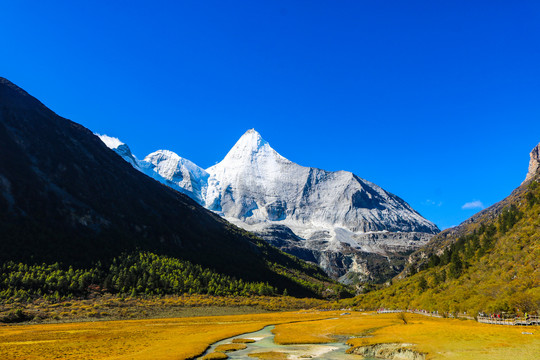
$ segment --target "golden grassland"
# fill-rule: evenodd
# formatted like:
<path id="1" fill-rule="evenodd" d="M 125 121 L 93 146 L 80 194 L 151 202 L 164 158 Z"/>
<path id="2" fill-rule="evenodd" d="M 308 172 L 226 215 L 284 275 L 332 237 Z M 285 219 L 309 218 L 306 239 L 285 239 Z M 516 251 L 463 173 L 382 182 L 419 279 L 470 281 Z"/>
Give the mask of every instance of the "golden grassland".
<path id="1" fill-rule="evenodd" d="M 151 297 L 121 297 L 108 294 L 87 299 L 74 299 L 58 302 L 51 302 L 41 299 L 30 302 L 0 302 L 0 322 L 19 309 L 34 319 L 29 323 L 52 323 L 81 321 L 139 319 L 198 316 L 229 315 L 238 315 L 250 313 L 259 313 L 267 311 L 287 311 L 311 308 L 328 304 L 327 301 L 309 298 L 302 299 L 286 296 L 254 296 L 250 297 L 230 296 L 215 296 L 194 294 L 190 295 Z"/>
<path id="2" fill-rule="evenodd" d="M 275 329 L 275 342 L 282 344 L 317 343 L 336 341 L 336 336 L 354 337 L 347 341 L 353 347 L 370 345 L 382 343 L 410 343 L 415 344 L 413 348 L 419 352 L 426 354 L 426 359 L 472 359 L 476 360 L 487 359 L 493 360 L 513 358 L 523 360 L 536 360 L 540 358 L 540 330 L 537 326 L 533 327 L 503 326 L 482 324 L 469 320 L 442 319 L 406 313 L 407 325 L 394 314 L 365 314 L 354 312 L 350 315 L 341 316 L 337 319 L 277 325 Z M 529 331 L 534 334 L 522 334 Z"/>
<path id="3" fill-rule="evenodd" d="M 354 347 L 385 343 L 411 343 L 416 351 L 427 354 L 426 359 L 505 359 L 536 360 L 540 351 L 540 327 L 501 326 L 482 324 L 469 320 L 442 319 L 406 313 L 407 325 L 395 314 L 380 314 L 353 312 L 349 315 L 340 315 L 341 311 L 298 311 L 288 312 L 223 316 L 91 322 L 78 323 L 0 326 L 0 358 L 8 360 L 14 359 L 185 359 L 200 355 L 211 344 L 222 339 L 256 331 L 268 325 L 275 324 L 275 342 L 281 344 L 320 343 L 346 341 Z M 284 355 L 270 352 L 258 357 L 271 359 Z"/>
<path id="4" fill-rule="evenodd" d="M 417 344 L 416 349 L 420 352 L 428 354 L 428 358 L 451 359 L 507 359 L 511 358 L 527 360 L 539 359 L 540 350 L 540 340 L 537 327 L 533 330 L 518 327 L 482 324 L 472 321 L 440 319 L 436 318 L 427 318 L 417 314 L 407 325 L 401 324 L 382 328 L 374 332 L 374 338 L 354 339 L 349 342 L 353 345 L 361 345 L 365 342 L 400 342 Z M 533 335 L 524 335 L 523 331 L 535 333 Z"/>
<path id="5" fill-rule="evenodd" d="M 235 351 L 242 350 L 247 348 L 247 345 L 243 344 L 236 344 L 232 343 L 234 344 L 223 344 L 216 347 L 215 351 L 218 352 L 225 352 L 223 353 Z"/>
<path id="6" fill-rule="evenodd" d="M 264 360 L 287 360 L 288 357 L 286 353 L 280 352 L 268 351 L 270 352 L 260 352 L 252 354 L 249 354 L 250 357 L 256 358 Z"/>
<path id="7" fill-rule="evenodd" d="M 256 341 L 252 339 L 249 339 L 237 338 L 232 340 L 232 343 L 246 344 L 253 343 Z"/>
<path id="8" fill-rule="evenodd" d="M 342 337 L 361 336 L 370 333 L 374 329 L 385 326 L 389 326 L 397 323 L 397 317 L 393 316 L 366 315 L 374 313 L 368 313 L 352 312 L 351 315 L 338 316 L 332 319 L 325 319 L 320 321 L 302 322 L 275 326 L 274 332 L 275 336 L 274 341 L 279 344 L 285 345 L 298 344 L 320 344 L 324 343 L 335 342 L 337 337 Z"/>
<path id="9" fill-rule="evenodd" d="M 150 359 L 186 359 L 202 354 L 209 345 L 222 339 L 239 335 L 244 333 L 257 331 L 268 325 L 296 321 L 314 320 L 336 316 L 335 312 L 303 311 L 299 312 L 268 313 L 226 316 L 178 318 L 141 320 L 104 321 L 76 323 L 27 325 L 4 326 L 0 328 L 0 358 L 5 360 L 18 359 Z"/>
<path id="10" fill-rule="evenodd" d="M 202 360 L 220 360 L 227 359 L 228 357 L 225 353 L 221 352 L 214 352 L 209 354 L 208 354 L 203 357 Z"/>

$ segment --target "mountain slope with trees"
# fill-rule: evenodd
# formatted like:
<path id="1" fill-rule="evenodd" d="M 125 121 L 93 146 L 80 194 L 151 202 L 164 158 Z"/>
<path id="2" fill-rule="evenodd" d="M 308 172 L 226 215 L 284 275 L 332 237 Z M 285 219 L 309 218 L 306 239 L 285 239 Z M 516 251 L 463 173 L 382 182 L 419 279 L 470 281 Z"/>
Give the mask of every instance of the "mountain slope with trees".
<path id="1" fill-rule="evenodd" d="M 525 182 L 502 201 L 481 212 L 457 227 L 440 234 L 425 248 L 413 254 L 409 268 L 388 287 L 359 296 L 352 302 L 359 306 L 370 307 L 417 308 L 430 311 L 449 312 L 466 312 L 472 315 L 481 312 L 499 313 L 530 312 L 540 311 L 540 172 L 536 166 L 533 174 L 529 173 Z M 534 150 L 530 162 L 538 161 L 533 156 Z"/>
<path id="2" fill-rule="evenodd" d="M 301 261 L 278 250 L 251 234 L 232 225 L 199 205 L 187 196 L 159 183 L 136 170 L 103 144 L 101 140 L 83 126 L 58 116 L 26 92 L 4 78 L 0 78 L 0 234 L 0 263 L 11 261 L 18 266 L 29 266 L 59 263 L 63 271 L 69 271 L 70 266 L 74 269 L 109 269 L 115 258 L 146 252 L 190 262 L 212 272 L 254 283 L 267 283 L 281 293 L 286 288 L 291 295 L 320 296 L 327 287 L 337 286 L 319 268 Z"/>

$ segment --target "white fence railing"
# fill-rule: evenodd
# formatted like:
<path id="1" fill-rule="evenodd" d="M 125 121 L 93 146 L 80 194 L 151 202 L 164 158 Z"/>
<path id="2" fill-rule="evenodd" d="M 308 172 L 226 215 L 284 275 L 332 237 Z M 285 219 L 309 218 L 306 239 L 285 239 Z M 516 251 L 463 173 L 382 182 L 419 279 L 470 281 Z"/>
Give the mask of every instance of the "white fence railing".
<path id="1" fill-rule="evenodd" d="M 477 319 L 478 322 L 483 323 L 500 325 L 523 326 L 529 326 L 540 325 L 540 316 L 534 316 L 511 318 L 506 319 L 494 317 L 478 316 Z M 442 318 L 443 316 L 436 312 L 431 312 L 420 310 L 400 310 L 380 309 L 376 311 L 378 314 L 391 313 L 398 313 L 405 312 L 417 314 L 434 317 Z M 462 317 L 472 319 L 471 317 L 463 315 L 458 317 Z M 452 318 L 455 316 L 452 314 L 448 314 L 447 316 Z"/>
<path id="2" fill-rule="evenodd" d="M 530 316 L 526 318 L 515 318 L 507 319 L 487 317 L 478 317 L 477 320 L 478 322 L 483 323 L 499 325 L 512 325 L 523 326 L 540 325 L 540 317 L 536 316 Z"/>
<path id="3" fill-rule="evenodd" d="M 407 312 L 404 310 L 393 310 L 383 309 L 381 310 L 377 310 L 377 313 L 396 313 Z"/>
<path id="4" fill-rule="evenodd" d="M 403 312 L 412 313 L 418 314 L 426 316 L 439 317 L 443 317 L 437 313 L 439 312 L 430 312 L 419 310 L 400 310 L 380 309 L 376 312 L 380 314 L 387 313 L 399 313 Z M 452 316 L 451 314 L 450 317 Z"/>

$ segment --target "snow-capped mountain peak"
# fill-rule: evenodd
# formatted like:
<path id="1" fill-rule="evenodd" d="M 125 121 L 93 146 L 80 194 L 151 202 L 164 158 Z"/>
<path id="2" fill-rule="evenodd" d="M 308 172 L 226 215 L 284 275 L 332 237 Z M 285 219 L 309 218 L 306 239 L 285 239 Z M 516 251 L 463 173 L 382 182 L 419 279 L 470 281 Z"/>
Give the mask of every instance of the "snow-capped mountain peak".
<path id="1" fill-rule="evenodd" d="M 262 164 L 272 162 L 289 163 L 291 162 L 279 154 L 272 148 L 268 142 L 264 140 L 260 134 L 255 129 L 251 129 L 244 133 L 219 164 L 215 165 L 206 170 L 210 173 L 219 172 L 219 169 L 227 167 L 232 167 L 236 168 L 241 167 L 250 167 L 256 164 Z"/>
<path id="2" fill-rule="evenodd" d="M 108 147 L 114 151 L 135 168 L 158 181 L 188 195 L 203 205 L 206 194 L 206 190 L 209 174 L 203 169 L 186 159 L 169 150 L 159 150 L 146 156 L 144 160 L 138 160 L 131 152 L 128 146 L 117 138 L 112 137 L 105 135 L 96 134 L 105 144 Z"/>
<path id="3" fill-rule="evenodd" d="M 99 137 L 105 144 L 105 145 L 111 149 L 115 149 L 122 145 L 124 145 L 124 143 L 117 138 L 108 136 L 109 135 L 102 134 L 104 135 L 96 133 L 95 135 Z"/>
<path id="4" fill-rule="evenodd" d="M 167 181 L 166 184 L 175 188 L 186 193 L 197 201 L 202 204 L 204 201 L 209 174 L 203 169 L 186 159 L 169 150 L 159 150 L 146 156 L 144 160 L 145 164 L 145 168 L 158 174 Z"/>
<path id="5" fill-rule="evenodd" d="M 144 160 L 145 162 L 153 164 L 157 168 L 157 172 L 164 177 L 171 180 L 178 174 L 178 170 L 183 168 L 187 170 L 187 172 L 198 178 L 208 176 L 205 170 L 201 168 L 189 160 L 181 157 L 177 154 L 168 150 L 158 150 L 146 156 Z"/>
<path id="6" fill-rule="evenodd" d="M 132 166 L 138 170 L 141 170 L 140 163 L 132 153 L 128 145 L 124 143 L 117 138 L 99 134 L 94 134 L 99 137 L 104 143 L 107 147 L 111 149 L 119 155 L 126 161 L 132 165 Z"/>
<path id="7" fill-rule="evenodd" d="M 229 154 L 238 154 L 251 153 L 260 151 L 264 148 L 269 146 L 268 144 L 262 137 L 255 129 L 250 129 L 244 133 L 229 152 Z"/>
<path id="8" fill-rule="evenodd" d="M 386 231 L 423 231 L 435 234 L 438 230 L 435 225 L 424 219 L 402 200 L 377 186 L 346 171 L 330 172 L 319 169 L 302 166 L 288 160 L 276 152 L 261 136 L 257 131 L 251 128 L 237 142 L 222 161 L 206 170 L 214 181 L 208 187 L 206 203 L 213 203 L 213 209 L 222 212 L 227 219 L 239 219 L 248 224 L 265 223 L 269 221 L 279 221 L 293 228 L 320 226 L 328 230 L 338 226 L 354 232 Z"/>
<path id="9" fill-rule="evenodd" d="M 148 155 L 144 161 L 139 161 L 139 169 L 148 175 L 190 196 L 208 209 L 215 211 L 236 225 L 255 232 L 272 243 L 291 253 L 300 254 L 307 260 L 316 261 L 332 275 L 338 277 L 350 271 L 357 272 L 351 264 L 362 261 L 363 253 L 377 254 L 382 258 L 417 248 L 440 230 L 435 225 L 421 216 L 403 200 L 372 183 L 346 171 L 332 172 L 310 167 L 305 167 L 288 160 L 276 152 L 255 129 L 250 129 L 242 135 L 221 162 L 205 170 L 171 151 L 161 150 Z M 106 143 L 117 144 L 105 138 Z"/>

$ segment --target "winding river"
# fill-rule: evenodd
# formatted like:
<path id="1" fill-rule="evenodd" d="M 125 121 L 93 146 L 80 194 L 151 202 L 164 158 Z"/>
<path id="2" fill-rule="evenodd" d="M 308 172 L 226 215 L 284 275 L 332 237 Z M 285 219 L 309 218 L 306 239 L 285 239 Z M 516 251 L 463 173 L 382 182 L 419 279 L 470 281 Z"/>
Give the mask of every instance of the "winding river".
<path id="1" fill-rule="evenodd" d="M 255 342 L 246 344 L 247 349 L 227 353 L 230 359 L 254 360 L 258 358 L 247 355 L 264 352 L 279 352 L 287 354 L 287 359 L 293 360 L 298 359 L 310 359 L 343 360 L 361 359 L 361 357 L 357 355 L 346 354 L 345 352 L 350 346 L 340 342 L 323 344 L 282 345 L 274 343 L 273 325 L 266 327 L 259 331 L 240 335 L 226 339 L 213 344 L 199 359 L 205 355 L 213 352 L 217 346 L 224 344 L 230 344 L 232 340 L 238 338 L 255 340 Z"/>

